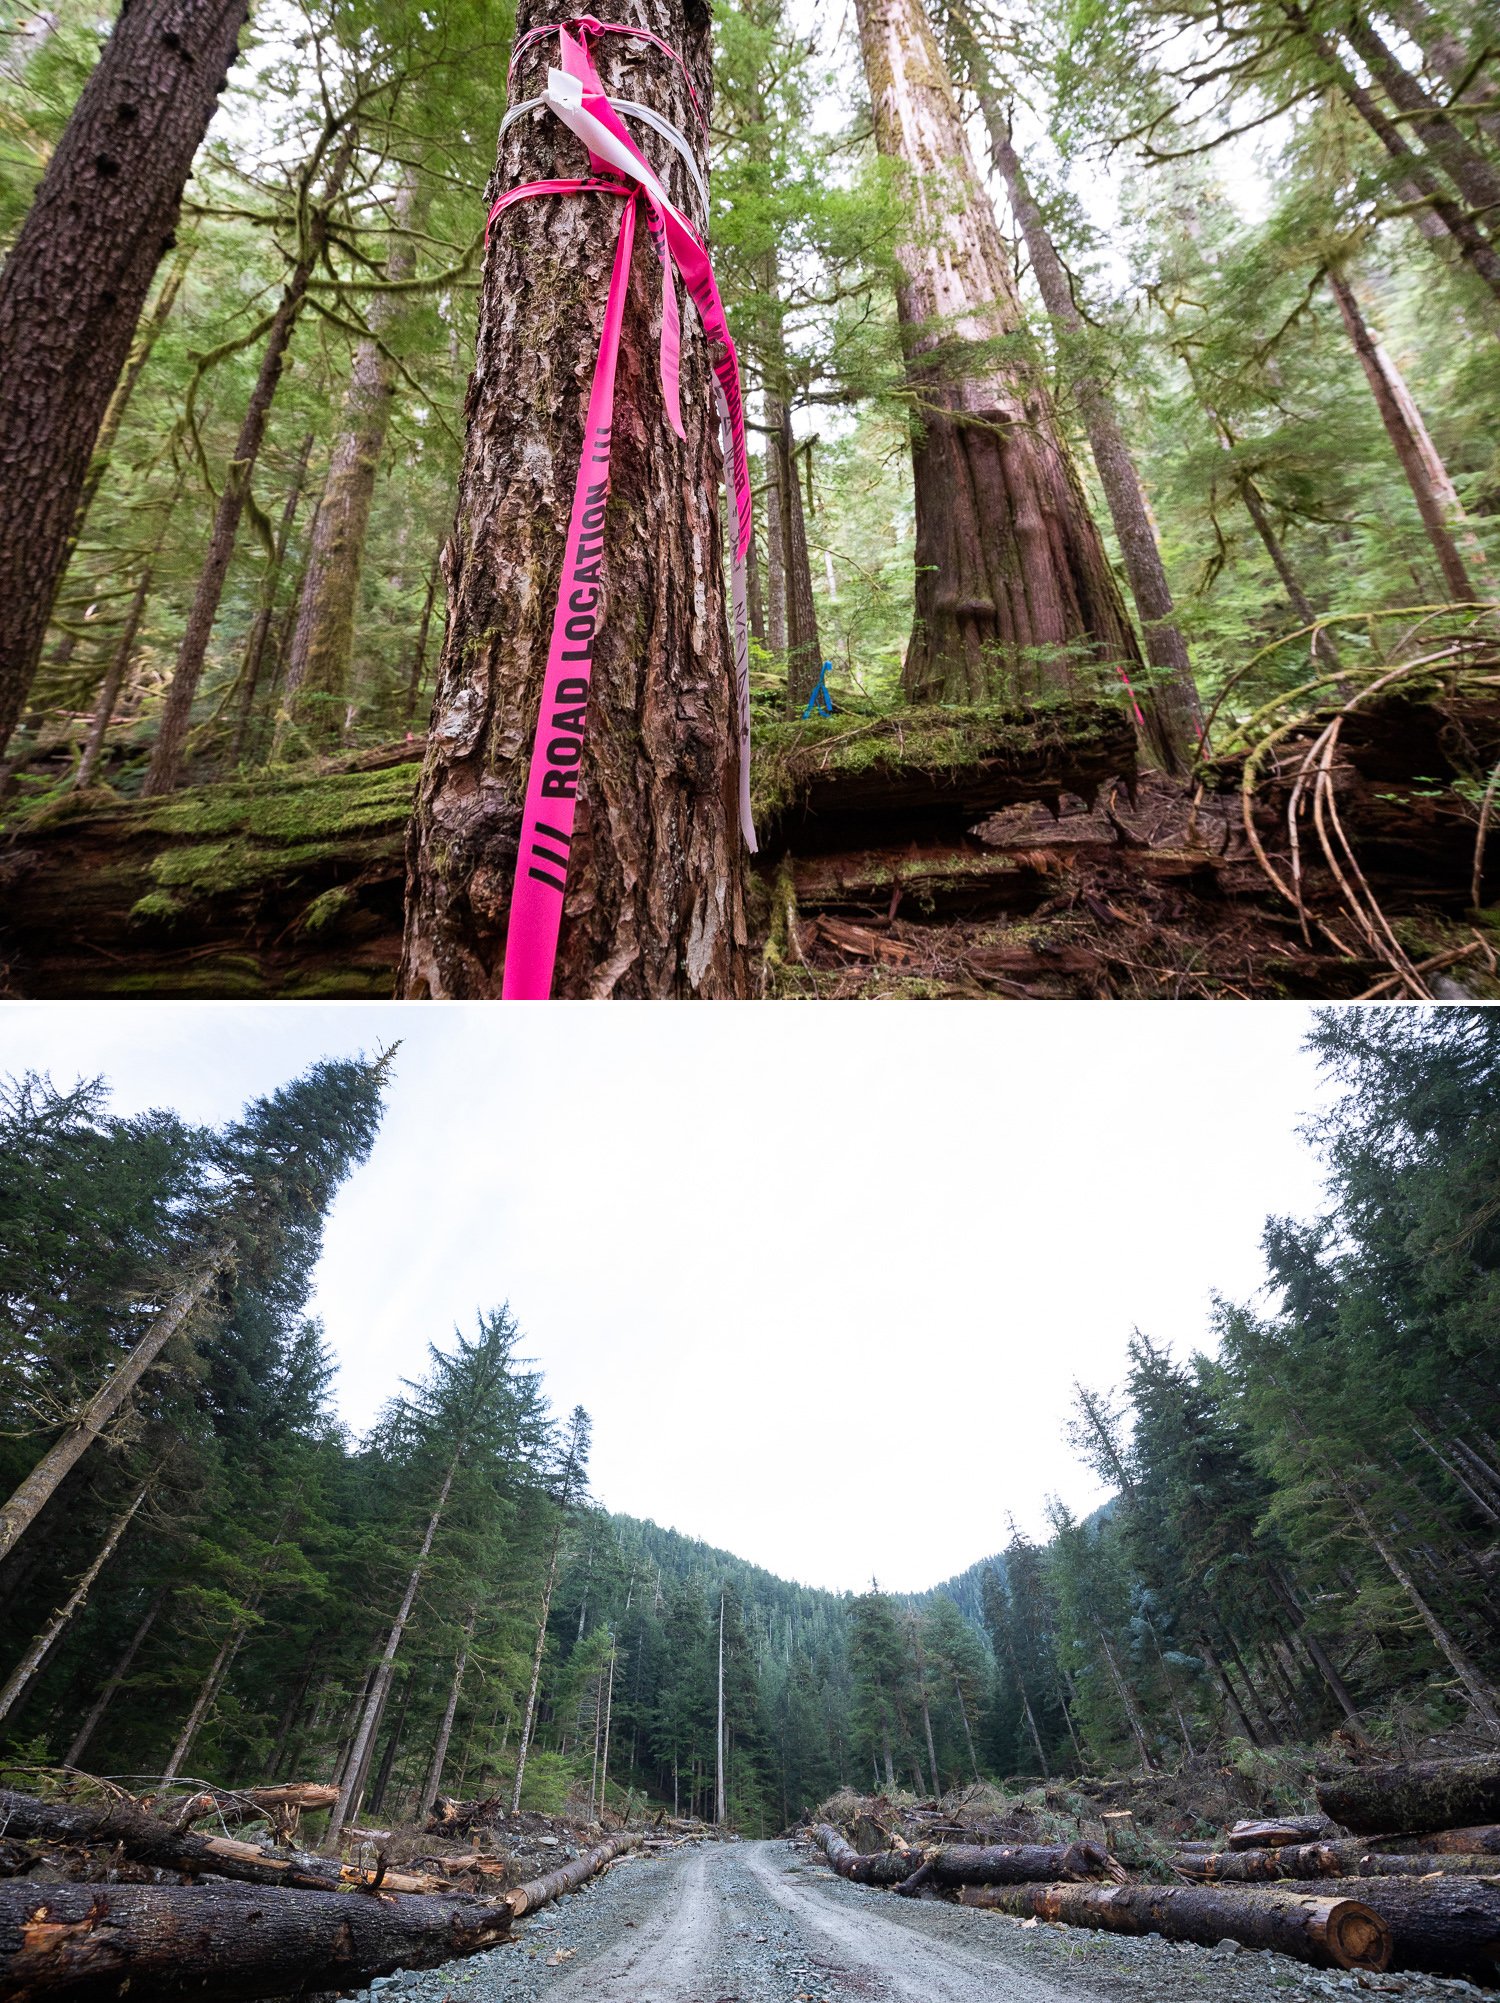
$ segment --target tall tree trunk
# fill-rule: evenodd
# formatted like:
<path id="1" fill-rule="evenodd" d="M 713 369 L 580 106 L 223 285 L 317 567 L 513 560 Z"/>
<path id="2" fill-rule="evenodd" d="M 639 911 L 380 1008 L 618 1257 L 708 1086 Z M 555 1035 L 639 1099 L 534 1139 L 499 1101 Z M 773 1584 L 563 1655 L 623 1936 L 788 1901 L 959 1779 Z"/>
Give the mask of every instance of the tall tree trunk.
<path id="1" fill-rule="evenodd" d="M 416 1670 L 414 1666 L 408 1668 L 397 1713 L 387 1738 L 375 1784 L 370 1794 L 369 1811 L 373 1817 L 380 1812 L 390 1781 L 403 1735 L 416 1680 Z M 425 1819 L 424 1811 L 417 1818 L 419 1822 Z"/>
<path id="2" fill-rule="evenodd" d="M 0 1720 L 4 1719 L 27 1689 L 58 1639 L 84 1602 L 95 1580 L 114 1552 L 149 1491 L 148 1483 L 141 1487 L 125 1510 L 115 1518 L 103 1543 L 71 1594 L 31 1643 L 0 1692 Z"/>
<path id="3" fill-rule="evenodd" d="M 305 486 L 307 470 L 315 434 L 311 431 L 305 435 L 286 496 L 271 556 L 262 579 L 256 612 L 247 641 L 240 675 L 234 731 L 225 765 L 232 772 L 242 757 L 257 693 L 266 646 L 274 616 L 277 591 L 294 520 Z"/>
<path id="4" fill-rule="evenodd" d="M 422 678 L 425 666 L 429 638 L 431 617 L 440 576 L 440 565 L 436 561 L 429 575 L 417 637 L 414 647 L 406 697 L 405 711 L 408 728 L 415 719 L 419 703 Z"/>
<path id="5" fill-rule="evenodd" d="M 1474 55 L 1422 0 L 1383 0 L 1381 11 L 1394 21 L 1422 52 L 1426 65 L 1461 94 L 1453 103 L 1467 109 L 1495 106 L 1500 88 L 1477 67 Z M 1500 139 L 1500 108 L 1478 110 L 1476 126 L 1492 139 Z"/>
<path id="6" fill-rule="evenodd" d="M 972 1732 L 960 1678 L 955 1674 L 954 1685 L 971 1765 L 971 1770 L 976 1785 L 980 1784 L 980 1775 Z"/>
<path id="7" fill-rule="evenodd" d="M 941 1794 L 941 1786 L 930 1714 L 925 1659 L 918 1634 L 916 1649 L 918 1676 L 918 1687 L 925 1738 L 935 1797 Z"/>
<path id="8" fill-rule="evenodd" d="M 767 643 L 765 595 L 760 563 L 758 538 L 752 534 L 747 550 L 746 565 L 746 587 L 748 618 L 751 635 L 764 647 Z"/>
<path id="9" fill-rule="evenodd" d="M 1500 172 L 1473 147 L 1461 131 L 1392 53 L 1368 19 L 1358 12 L 1351 12 L 1342 29 L 1345 38 L 1386 92 L 1392 103 L 1423 140 L 1431 158 L 1440 166 L 1471 208 L 1494 217 L 1500 210 Z"/>
<path id="10" fill-rule="evenodd" d="M 1253 1746 L 1259 1746 L 1261 1742 L 1252 1725 L 1224 1665 L 1207 1636 L 1203 1634 L 1199 1638 L 1199 1647 L 1237 1722 L 1242 1736 Z"/>
<path id="11" fill-rule="evenodd" d="M 1141 1756 L 1143 1766 L 1147 1771 L 1155 1770 L 1158 1764 L 1150 1749 L 1135 1701 L 1117 1663 L 1107 1637 L 1102 1627 L 1096 1627 L 1096 1634 L 1118 1697 Z"/>
<path id="12" fill-rule="evenodd" d="M 433 1749 L 428 1775 L 418 1804 L 415 1819 L 419 1825 L 424 1824 L 438 1794 L 477 1620 L 477 1610 L 471 1609 L 463 1630 L 463 1639 L 457 1655 L 444 1714 Z"/>
<path id="13" fill-rule="evenodd" d="M 96 703 L 88 734 L 73 781 L 75 790 L 85 789 L 92 784 L 131 660 L 153 578 L 153 563 L 149 560 L 142 570 Z"/>
<path id="14" fill-rule="evenodd" d="M 822 664 L 802 496 L 796 464 L 796 446 L 787 402 L 776 400 L 778 428 L 773 440 L 782 536 L 787 665 L 788 708 L 800 716 L 816 686 Z"/>
<path id="15" fill-rule="evenodd" d="M 767 572 L 766 585 L 768 646 L 773 653 L 784 652 L 787 642 L 785 564 L 777 444 L 780 427 L 775 399 L 768 393 L 765 399 L 766 434 L 765 465 L 767 475 L 764 496 L 767 530 Z"/>
<path id="16" fill-rule="evenodd" d="M 375 489 L 394 400 L 395 367 L 383 350 L 381 338 L 397 314 L 400 294 L 376 293 L 366 316 L 372 334 L 356 347 L 316 528 L 312 537 L 284 685 L 283 704 L 297 726 L 318 746 L 337 743 L 347 694 L 362 565 Z M 386 281 L 398 285 L 411 278 L 416 266 L 415 242 L 409 232 L 420 221 L 416 171 L 408 166 L 395 205 L 393 243 L 386 261 Z"/>
<path id="17" fill-rule="evenodd" d="M 611 481 L 601 572 L 608 599 L 591 641 L 592 679 L 554 989 L 557 997 L 728 997 L 747 991 L 748 962 L 738 810 L 738 727 L 721 566 L 716 408 L 707 347 L 690 308 L 683 308 L 681 441 L 667 426 L 657 372 L 663 274 L 654 253 L 638 243 L 631 272 L 618 371 Z M 512 880 L 566 527 L 621 211 L 616 198 L 566 196 L 525 200 L 499 219 L 486 256 L 457 520 L 446 561 L 451 610 L 410 841 L 406 933 L 398 991 L 407 998 L 498 996 Z M 592 46 L 605 90 L 659 110 L 707 156 L 684 72 L 660 51 L 607 34 Z M 710 17 L 705 0 L 620 0 L 606 12 L 647 28 L 680 53 L 705 108 L 711 93 Z M 584 153 L 555 118 L 535 116 L 514 123 L 503 136 L 494 191 L 535 179 L 585 172 Z M 526 49 L 516 68 L 516 98 L 537 94 L 558 51 L 546 35 Z M 673 199 L 690 215 L 698 199 L 675 150 L 654 153 Z M 542 0 L 521 0 L 517 31 L 555 19 Z"/>
<path id="18" fill-rule="evenodd" d="M 1024 322 L 1006 250 L 970 149 L 946 68 L 919 0 L 855 0 L 864 62 L 873 104 L 877 146 L 912 175 L 914 240 L 898 247 L 897 303 L 915 406 L 916 616 L 903 677 L 911 699 L 977 700 L 1003 692 L 1014 698 L 1093 683 L 1092 662 L 1131 674 L 1140 666 L 1136 639 L 1036 362 L 996 361 L 994 343 L 1014 343 Z"/>
<path id="19" fill-rule="evenodd" d="M 142 790 L 147 796 L 172 792 L 180 783 L 193 702 L 272 405 L 309 282 L 321 251 L 322 229 L 315 224 L 282 292 L 266 341 L 256 382 L 247 407 L 213 521 L 208 547 L 162 711 L 157 737 Z"/>
<path id="20" fill-rule="evenodd" d="M 1201 733 L 1201 710 L 1186 643 L 1175 619 L 1175 608 L 1140 479 L 1107 387 L 1086 363 L 1070 371 L 1070 381 L 1112 519 L 1143 634 L 1147 659 L 1160 678 L 1158 685 L 1139 692 L 1152 749 L 1167 772 L 1182 772 L 1190 763 Z M 988 73 L 987 61 L 964 29 L 957 30 L 973 48 L 971 71 L 990 139 L 992 157 L 1006 183 L 1013 213 L 1025 239 L 1034 276 L 1063 351 L 1086 340 L 1086 331 L 1067 278 L 1012 141 L 1008 119 Z"/>
<path id="21" fill-rule="evenodd" d="M 1389 1540 L 1377 1530 L 1368 1511 L 1351 1486 L 1336 1474 L 1333 1481 L 1355 1522 L 1403 1590 L 1443 1658 L 1456 1675 L 1472 1708 L 1493 1737 L 1500 1738 L 1500 1694 L 1431 1608 Z"/>
<path id="22" fill-rule="evenodd" d="M 1361 363 L 1388 436 L 1408 482 L 1449 592 L 1457 601 L 1469 601 L 1478 596 L 1453 533 L 1453 524 L 1464 520 L 1460 501 L 1403 378 L 1366 323 L 1345 274 L 1333 266 L 1326 273 L 1347 331 Z"/>
<path id="23" fill-rule="evenodd" d="M 1340 91 L 1363 119 L 1400 171 L 1404 182 L 1403 200 L 1410 200 L 1414 190 L 1453 241 L 1461 258 L 1472 268 L 1496 298 L 1500 298 L 1500 253 L 1458 202 L 1446 190 L 1424 156 L 1418 154 L 1376 100 L 1374 94 L 1353 76 L 1329 37 L 1312 32 L 1296 12 L 1286 10 L 1316 50 Z M 1422 231 L 1431 243 L 1436 241 L 1430 231 Z"/>
<path id="24" fill-rule="evenodd" d="M 599 1801 L 601 1822 L 607 1805 L 607 1792 L 612 1714 L 612 1702 L 617 1656 L 616 1646 L 612 1643 L 605 1703 L 603 1739 L 600 1773 L 600 1786 Z"/>
<path id="25" fill-rule="evenodd" d="M 417 1595 L 467 1440 L 462 1435 L 447 1469 L 437 1500 L 432 1510 L 416 1560 L 409 1575 L 400 1608 L 388 1634 L 382 1656 L 374 1672 L 358 1725 L 354 1731 L 339 1800 L 331 1813 L 326 1841 L 335 1843 L 352 1814 L 392 1676 L 395 1658 L 409 1624 Z"/>
<path id="26" fill-rule="evenodd" d="M 100 1690 L 64 1756 L 64 1766 L 76 1767 L 110 1704 L 123 1683 L 143 1645 L 171 1595 L 172 1587 L 163 1583 L 153 1594 L 141 1619 L 112 1671 Z"/>
<path id="27" fill-rule="evenodd" d="M 124 1406 L 143 1375 L 210 1290 L 231 1248 L 223 1243 L 210 1251 L 201 1265 L 184 1280 L 159 1311 L 147 1333 L 118 1365 L 0 1509 L 0 1559 L 7 1555 L 96 1437 Z"/>
<path id="28" fill-rule="evenodd" d="M 226 1633 L 202 1682 L 162 1774 L 163 1783 L 175 1780 L 191 1749 L 240 1647 L 246 1630 L 244 1622 L 237 1619 Z"/>
<path id="29" fill-rule="evenodd" d="M 32 684 L 98 436 L 161 257 L 172 245 L 183 189 L 214 110 L 248 12 L 245 0 L 135 0 L 122 11 L 46 168 L 23 226 L 0 272 L 0 751 L 11 735 Z"/>

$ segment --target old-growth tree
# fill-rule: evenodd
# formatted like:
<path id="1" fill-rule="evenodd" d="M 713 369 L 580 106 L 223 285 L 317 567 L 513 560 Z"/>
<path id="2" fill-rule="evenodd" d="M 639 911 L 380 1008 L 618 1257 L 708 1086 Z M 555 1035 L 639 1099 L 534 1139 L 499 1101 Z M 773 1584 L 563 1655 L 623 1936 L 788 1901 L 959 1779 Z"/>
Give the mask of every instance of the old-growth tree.
<path id="1" fill-rule="evenodd" d="M 682 304 L 682 441 L 667 426 L 657 371 L 662 275 L 648 244 L 637 240 L 617 380 L 602 592 L 554 995 L 721 997 L 745 990 L 736 707 L 727 634 L 719 512 L 720 455 L 708 349 L 689 305 Z M 615 197 L 565 196 L 525 200 L 498 220 L 487 252 L 456 527 L 446 555 L 451 609 L 409 851 L 408 902 L 400 990 L 406 996 L 481 997 L 499 994 L 513 873 L 568 513 L 620 216 Z M 629 0 L 609 17 L 647 27 L 682 55 L 687 74 L 657 48 L 607 34 L 592 49 L 607 92 L 648 104 L 673 122 L 706 161 L 705 141 L 686 78 L 705 107 L 711 102 L 710 16 L 702 0 Z M 553 115 L 537 109 L 505 132 L 492 191 L 585 170 L 584 151 Z M 680 208 L 701 222 L 699 198 L 677 153 L 646 129 L 640 141 Z M 540 37 L 516 65 L 517 102 L 538 94 L 558 53 L 555 37 Z M 553 19 L 538 1 L 523 0 L 517 32 Z"/>
<path id="2" fill-rule="evenodd" d="M 904 673 L 910 696 L 971 701 L 1006 692 L 1017 697 L 1089 684 L 1091 662 L 1131 672 L 1140 653 L 1036 359 L 1026 346 L 1014 279 L 990 202 L 972 157 L 946 66 L 919 0 L 858 0 L 859 31 L 880 151 L 907 173 L 912 212 L 911 236 L 899 248 L 898 305 L 909 371 L 917 529 L 915 622 Z"/>

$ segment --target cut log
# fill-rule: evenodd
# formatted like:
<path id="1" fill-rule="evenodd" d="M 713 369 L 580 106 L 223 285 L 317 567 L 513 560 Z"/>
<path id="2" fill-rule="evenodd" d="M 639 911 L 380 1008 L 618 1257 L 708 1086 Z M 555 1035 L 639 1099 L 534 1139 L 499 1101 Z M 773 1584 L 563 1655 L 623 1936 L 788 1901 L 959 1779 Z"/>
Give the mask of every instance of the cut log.
<path id="1" fill-rule="evenodd" d="M 1249 1820 L 1237 1822 L 1228 1832 L 1225 1846 L 1232 1851 L 1250 1850 L 1302 1844 L 1325 1837 L 1329 1832 L 1328 1819 L 1320 1815 L 1270 1820 Z"/>
<path id="2" fill-rule="evenodd" d="M 169 1998 L 214 1996 L 216 2003 L 272 1996 L 356 1989 L 399 1967 L 424 1968 L 493 1948 L 508 1939 L 512 1915 L 507 1905 L 302 1890 L 259 1891 L 230 1886 L 46 1885 L 0 1883 L 0 2003 L 40 2003 L 40 1999 L 66 1999 L 66 2003 L 104 2003 L 125 1991 L 163 2003 Z"/>
<path id="3" fill-rule="evenodd" d="M 1314 1844 L 1289 1845 L 1280 1848 L 1199 1854 L 1179 1850 L 1171 1861 L 1183 1874 L 1206 1881 L 1245 1882 L 1348 1876 L 1428 1877 L 1437 1874 L 1493 1876 L 1500 1872 L 1500 1859 L 1460 1854 L 1398 1854 L 1373 1850 L 1363 1838 L 1350 1838 Z"/>
<path id="4" fill-rule="evenodd" d="M 1212 1946 L 1227 1938 L 1253 1948 L 1269 1948 L 1316 1966 L 1381 1970 L 1390 1965 L 1391 1928 L 1364 1901 L 1329 1894 L 1318 1887 L 1308 1891 L 1224 1891 L 1211 1887 L 1097 1886 L 1056 1884 L 1046 1886 L 964 1887 L 960 1903 L 1064 1924 L 1135 1935 L 1156 1932 L 1166 1939 Z"/>
<path id="5" fill-rule="evenodd" d="M 1463 1974 L 1475 1972 L 1492 1979 L 1500 1965 L 1500 1877 L 1446 1877 L 1418 1880 L 1398 1877 L 1360 1878 L 1287 1888 L 1322 1895 L 1349 1893 L 1377 1913 L 1389 1930 L 1393 1944 L 1392 1967 Z M 1275 1893 L 1257 1890 L 1237 1894 L 1248 1902 L 1283 1896 L 1279 1888 Z"/>
<path id="6" fill-rule="evenodd" d="M 7 1790 L 0 1790 L 0 1824 L 10 1839 L 94 1848 L 119 1846 L 131 1859 L 165 1868 L 214 1875 L 261 1885 L 337 1891 L 343 1886 L 370 1886 L 377 1874 L 306 1855 L 280 1856 L 236 1839 L 201 1836 L 150 1815 L 133 1802 L 45 1802 Z M 385 1872 L 381 1888 L 393 1892 L 432 1893 L 448 1890 L 442 1878 Z"/>
<path id="7" fill-rule="evenodd" d="M 1318 1783 L 1316 1793 L 1320 1807 L 1332 1819 L 1359 1835 L 1396 1831 L 1421 1832 L 1452 1829 L 1465 1824 L 1489 1823 L 1500 1817 L 1500 1755 L 1466 1759 L 1416 1762 L 1354 1769 Z"/>
<path id="8" fill-rule="evenodd" d="M 838 1873 L 857 1882 L 915 1888 L 914 1880 L 943 1886 L 1042 1883 L 1109 1876 L 1123 1877 L 1123 1873 L 1100 1846 L 1080 1841 L 1069 1845 L 943 1846 L 925 1852 L 908 1848 L 872 1854 L 860 1854 L 830 1824 L 814 1828 L 812 1838 Z"/>
<path id="9" fill-rule="evenodd" d="M 1372 1851 L 1408 1854 L 1419 1850 L 1432 1853 L 1500 1856 L 1500 1825 L 1489 1824 L 1443 1831 L 1426 1832 L 1420 1835 L 1402 1834 L 1368 1837 L 1366 1846 Z"/>
<path id="10" fill-rule="evenodd" d="M 518 1918 L 578 1887 L 605 1868 L 622 1854 L 637 1847 L 642 1839 L 636 1835 L 620 1834 L 583 1853 L 575 1860 L 544 1876 L 526 1883 L 508 1893 L 499 1901 L 513 1916 Z"/>

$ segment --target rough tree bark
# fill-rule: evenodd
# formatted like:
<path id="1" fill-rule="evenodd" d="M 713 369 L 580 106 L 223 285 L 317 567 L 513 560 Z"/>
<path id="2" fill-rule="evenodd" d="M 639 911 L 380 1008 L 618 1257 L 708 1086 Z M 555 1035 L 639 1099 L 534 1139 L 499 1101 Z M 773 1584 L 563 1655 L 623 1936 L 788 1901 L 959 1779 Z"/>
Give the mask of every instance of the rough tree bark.
<path id="1" fill-rule="evenodd" d="M 1497 1876 L 1496 1862 L 1492 1856 L 1405 1854 L 1373 1851 L 1361 1839 L 1353 1838 L 1260 1849 L 1175 1855 L 1172 1864 L 1185 1875 L 1207 1881 L 1245 1882 L 1326 1877 L 1427 1877 L 1438 1874 Z"/>
<path id="2" fill-rule="evenodd" d="M 0 274 L 0 750 L 10 736 L 32 683 L 97 439 L 160 259 L 171 246 L 184 185 L 212 115 L 248 11 L 245 0 L 136 0 L 122 12 L 50 160 L 24 224 Z"/>
<path id="3" fill-rule="evenodd" d="M 142 1486 L 128 1505 L 113 1521 L 102 1545 L 67 1599 L 33 1640 L 0 1692 L 0 1720 L 4 1719 L 24 1693 L 78 1609 L 83 1605 L 94 1582 L 114 1552 L 145 1499 L 149 1488 L 148 1484 Z"/>
<path id="4" fill-rule="evenodd" d="M 911 699 L 977 700 L 1003 693 L 1013 698 L 1083 686 L 1090 661 L 1133 673 L 1140 662 L 1135 636 L 1036 363 L 1015 358 L 1024 320 L 994 212 L 972 157 L 950 79 L 919 0 L 856 0 L 861 43 L 879 150 L 912 174 L 914 240 L 898 248 L 897 300 L 913 402 L 917 612 L 903 676 Z"/>
<path id="5" fill-rule="evenodd" d="M 747 991 L 748 959 L 737 807 L 738 733 L 721 560 L 717 420 L 707 347 L 690 304 L 682 307 L 682 442 L 666 424 L 658 376 L 661 273 L 648 243 L 637 243 L 625 316 L 614 413 L 612 471 L 603 563 L 605 599 L 592 644 L 593 678 L 554 994 L 569 997 L 733 996 Z M 565 532 L 620 217 L 618 199 L 570 196 L 525 200 L 500 219 L 488 245 L 455 530 L 446 553 L 450 614 L 410 842 L 406 934 L 398 991 L 407 998 L 498 996 L 518 834 Z M 683 73 L 662 51 L 609 34 L 593 45 L 605 90 L 655 108 L 705 151 Z M 505 132 L 491 192 L 586 169 L 584 152 L 553 115 L 537 109 Z M 705 0 L 613 0 L 600 15 L 649 28 L 681 54 L 705 108 L 711 89 L 710 18 Z M 687 215 L 699 202 L 677 152 L 646 129 L 634 135 Z M 556 38 L 540 37 L 517 64 L 516 98 L 536 96 L 557 56 Z M 556 18 L 540 0 L 521 0 L 518 33 Z"/>
<path id="6" fill-rule="evenodd" d="M 1500 1886 L 1493 1878 L 1457 1877 L 1418 1882 L 1409 1878 L 1364 1878 L 1325 1880 L 1287 1886 L 1287 1890 L 1313 1896 L 1345 1894 L 1372 1910 L 1390 1932 L 1393 1966 L 1477 1976 L 1489 1986 L 1500 1969 Z M 1279 1890 L 1243 1890 L 1237 1895 L 1251 1903 L 1275 1899 Z"/>
<path id="7" fill-rule="evenodd" d="M 340 740 L 348 684 L 361 572 L 375 488 L 394 400 L 395 368 L 382 348 L 382 337 L 399 310 L 400 293 L 375 293 L 366 317 L 372 334 L 357 345 L 304 577 L 283 690 L 283 707 L 312 741 L 326 747 Z M 386 282 L 396 286 L 412 278 L 416 264 L 415 242 L 409 232 L 419 221 L 417 179 L 409 168 L 396 201 L 393 221 L 395 236 L 386 264 Z"/>
<path id="8" fill-rule="evenodd" d="M 1072 371 L 1071 385 L 1112 519 L 1141 626 L 1147 659 L 1161 678 L 1158 685 L 1140 695 L 1152 747 L 1167 772 L 1182 772 L 1190 762 L 1200 735 L 1201 711 L 1187 646 L 1176 620 L 1175 608 L 1141 482 L 1108 388 L 1093 369 L 1085 365 Z M 1068 280 L 1011 138 L 1009 119 L 989 74 L 988 61 L 957 14 L 951 16 L 962 49 L 969 54 L 970 73 L 986 124 L 993 159 L 1006 183 L 1013 214 L 1023 233 L 1037 285 L 1060 342 L 1076 345 L 1087 335 Z"/>
<path id="9" fill-rule="evenodd" d="M 1459 497 L 1404 380 L 1364 319 L 1347 277 L 1335 266 L 1326 273 L 1349 338 L 1358 356 L 1388 436 L 1409 485 L 1447 588 L 1457 601 L 1472 601 L 1477 595 L 1454 531 L 1456 527 L 1482 563 L 1482 554 L 1468 533 Z"/>
<path id="10" fill-rule="evenodd" d="M 88 1447 L 123 1407 L 143 1375 L 210 1290 L 231 1248 L 224 1243 L 215 1248 L 164 1303 L 148 1331 L 125 1358 L 120 1361 L 95 1394 L 0 1509 L 0 1558 L 5 1556 L 25 1532 Z"/>

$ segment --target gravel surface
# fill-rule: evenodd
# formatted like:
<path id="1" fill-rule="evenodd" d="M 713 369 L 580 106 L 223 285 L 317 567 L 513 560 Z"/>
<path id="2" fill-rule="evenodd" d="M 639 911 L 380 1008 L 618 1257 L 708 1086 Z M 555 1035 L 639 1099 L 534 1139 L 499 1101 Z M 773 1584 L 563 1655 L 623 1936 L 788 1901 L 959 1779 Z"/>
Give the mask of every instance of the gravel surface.
<path id="1" fill-rule="evenodd" d="M 1291 2003 L 1385 1992 L 1418 2003 L 1460 2003 L 1489 1994 L 1468 1983 L 1427 1976 L 1348 1974 L 1316 1970 L 1282 1956 L 1224 1945 L 1212 1950 L 1028 1922 L 936 1901 L 898 1900 L 886 1891 L 847 1883 L 799 1846 L 777 1842 L 706 1844 L 660 1857 L 623 1859 L 606 1877 L 521 1924 L 514 1945 L 440 1969 L 381 1977 L 365 1995 L 380 2003 L 594 2003 L 846 2003 L 1090 2003 L 1260 2003 L 1277 1994 Z"/>

